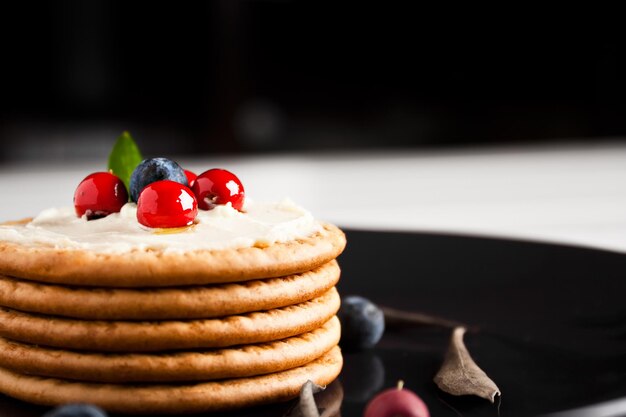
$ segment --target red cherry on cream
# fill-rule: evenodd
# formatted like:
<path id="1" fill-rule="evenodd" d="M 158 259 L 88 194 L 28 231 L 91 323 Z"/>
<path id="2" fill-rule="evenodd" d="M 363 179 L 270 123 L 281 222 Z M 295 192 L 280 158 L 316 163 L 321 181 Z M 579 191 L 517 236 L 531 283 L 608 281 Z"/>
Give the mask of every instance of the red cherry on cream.
<path id="1" fill-rule="evenodd" d="M 197 175 L 191 171 L 184 169 L 183 171 L 187 178 L 189 187 L 190 189 L 193 185 L 197 177 Z"/>
<path id="2" fill-rule="evenodd" d="M 119 212 L 124 204 L 128 203 L 128 194 L 124 184 L 118 177 L 108 172 L 97 172 L 89 175 L 79 184 L 75 191 L 74 198 L 74 204 L 76 213 L 80 218 L 84 215 L 90 220 L 104 217 L 112 213 Z"/>
<path id="3" fill-rule="evenodd" d="M 237 210 L 241 211 L 243 206 L 245 193 L 244 188 L 240 180 L 232 173 L 226 170 L 220 169 L 211 169 L 197 176 L 192 188 L 197 199 L 199 208 L 206 210 L 211 210 L 217 205 L 224 205 L 231 202 L 233 208 Z"/>
<path id="4" fill-rule="evenodd" d="M 142 225 L 153 228 L 170 228 L 187 226 L 192 224 L 197 214 L 197 203 L 193 192 L 187 187 L 177 182 L 166 180 L 162 180 L 150 184 L 144 188 L 139 196 L 137 204 L 137 219 Z"/>
<path id="5" fill-rule="evenodd" d="M 428 409 L 424 402 L 413 392 L 402 388 L 404 382 L 400 381 L 397 388 L 388 389 L 380 393 L 371 400 L 366 407 L 363 417 L 430 417 Z"/>

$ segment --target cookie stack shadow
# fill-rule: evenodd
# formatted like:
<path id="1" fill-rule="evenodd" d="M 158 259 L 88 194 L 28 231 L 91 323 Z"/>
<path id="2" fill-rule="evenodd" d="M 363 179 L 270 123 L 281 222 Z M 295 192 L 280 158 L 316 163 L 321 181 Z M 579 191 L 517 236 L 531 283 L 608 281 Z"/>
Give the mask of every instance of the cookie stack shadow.
<path id="1" fill-rule="evenodd" d="M 0 276 L 0 391 L 16 398 L 45 405 L 54 405 L 72 402 L 94 403 L 110 411 L 129 413 L 171 413 L 216 411 L 286 400 L 296 396 L 302 384 L 309 379 L 323 386 L 333 381 L 341 371 L 342 360 L 339 348 L 340 326 L 336 315 L 341 301 L 335 287 L 341 271 L 333 258 L 308 270 L 277 277 L 196 285 L 162 286 L 99 286 L 96 277 L 86 285 L 50 282 L 28 277 Z"/>

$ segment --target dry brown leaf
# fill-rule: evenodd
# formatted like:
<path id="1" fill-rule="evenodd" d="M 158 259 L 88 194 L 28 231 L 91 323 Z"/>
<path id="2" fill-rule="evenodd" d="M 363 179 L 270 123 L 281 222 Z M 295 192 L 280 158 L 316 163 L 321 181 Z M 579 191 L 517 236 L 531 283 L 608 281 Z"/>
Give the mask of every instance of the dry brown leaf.
<path id="1" fill-rule="evenodd" d="M 456 327 L 453 332 L 443 365 L 434 378 L 434 381 L 441 390 L 453 395 L 475 395 L 486 399 L 493 403 L 495 402 L 495 397 L 502 394 L 496 385 L 478 366 L 471 357 L 463 341 L 463 337 L 466 331 L 465 327 Z"/>
<path id="2" fill-rule="evenodd" d="M 284 417 L 340 417 L 340 410 L 343 399 L 343 389 L 339 381 L 335 381 L 328 387 L 320 386 L 309 380 L 301 388 L 298 401 L 292 409 L 288 410 Z"/>
<path id="3" fill-rule="evenodd" d="M 316 384 L 309 380 L 302 387 L 300 393 L 300 406 L 303 412 L 304 417 L 318 417 L 320 416 L 318 408 L 313 395 L 325 389 L 325 387 L 320 386 Z"/>

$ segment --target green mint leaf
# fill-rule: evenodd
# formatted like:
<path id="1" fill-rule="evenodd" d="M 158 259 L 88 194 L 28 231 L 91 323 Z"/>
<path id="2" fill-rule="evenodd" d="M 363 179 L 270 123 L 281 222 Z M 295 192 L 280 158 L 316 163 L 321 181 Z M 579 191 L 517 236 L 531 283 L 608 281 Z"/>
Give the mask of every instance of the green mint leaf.
<path id="1" fill-rule="evenodd" d="M 124 131 L 118 138 L 110 154 L 108 164 L 108 169 L 122 180 L 128 190 L 130 190 L 130 178 L 133 171 L 143 158 L 139 149 L 129 132 Z"/>

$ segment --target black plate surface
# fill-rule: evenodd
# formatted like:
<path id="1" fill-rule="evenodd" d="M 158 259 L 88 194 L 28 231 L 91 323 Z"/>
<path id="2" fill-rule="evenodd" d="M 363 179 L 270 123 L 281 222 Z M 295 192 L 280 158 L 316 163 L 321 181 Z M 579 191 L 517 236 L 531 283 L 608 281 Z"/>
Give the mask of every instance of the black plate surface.
<path id="1" fill-rule="evenodd" d="M 477 362 L 499 386 L 503 394 L 499 412 L 501 416 L 532 416 L 589 405 L 626 396 L 626 255 L 572 247 L 492 239 L 410 233 L 391 233 L 347 231 L 349 246 L 340 259 L 343 272 L 340 288 L 341 295 L 356 294 L 365 296 L 380 304 L 442 316 L 479 327 L 479 331 L 466 335 L 466 344 Z M 449 335 L 449 330 L 423 327 L 388 331 L 377 348 L 369 352 L 345 353 L 345 367 L 339 382 L 331 385 L 321 400 L 327 405 L 343 398 L 341 415 L 345 417 L 361 416 L 366 402 L 376 391 L 393 386 L 400 379 L 423 398 L 434 416 L 498 416 L 498 408 L 479 398 L 450 396 L 439 391 L 431 380 L 441 363 Z M 0 396 L 0 417 L 40 416 L 47 408 L 33 406 Z M 226 414 L 230 416 L 283 416 L 291 405 L 283 404 Z"/>

